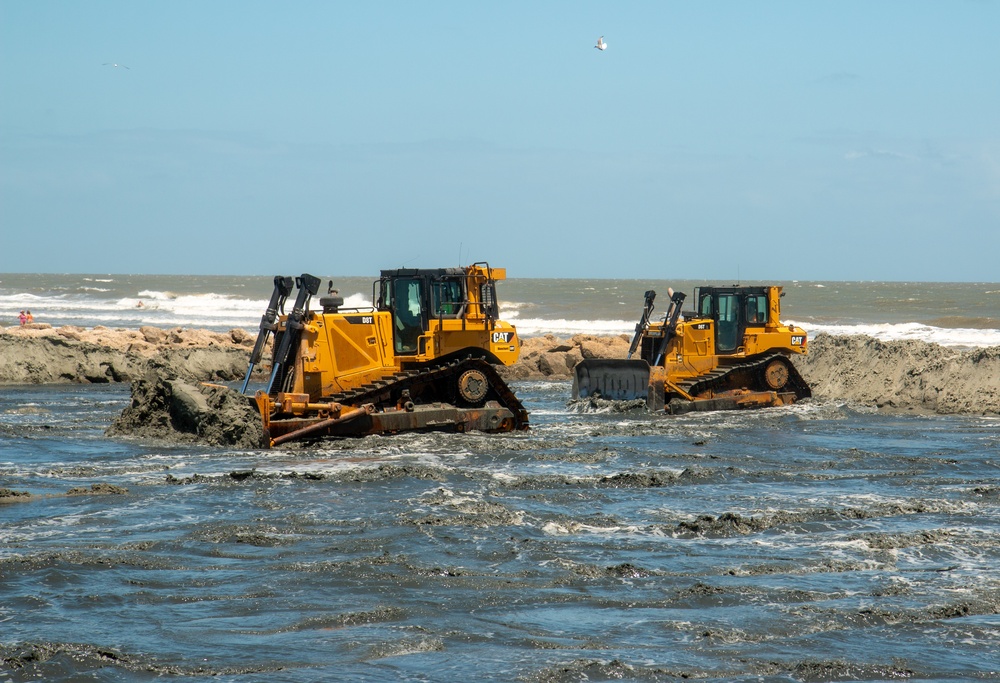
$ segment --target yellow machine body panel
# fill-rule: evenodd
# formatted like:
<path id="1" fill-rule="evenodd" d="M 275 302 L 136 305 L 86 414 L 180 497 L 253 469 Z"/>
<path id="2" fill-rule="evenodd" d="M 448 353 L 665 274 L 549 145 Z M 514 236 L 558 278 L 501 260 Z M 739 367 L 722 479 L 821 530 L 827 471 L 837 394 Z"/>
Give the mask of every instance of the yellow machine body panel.
<path id="1" fill-rule="evenodd" d="M 513 365 L 519 357 L 521 343 L 514 327 L 508 323 L 499 320 L 488 327 L 485 321 L 472 321 L 464 319 L 460 321 L 452 320 L 432 320 L 428 334 L 421 336 L 418 348 L 417 360 L 427 361 L 461 352 L 470 349 L 480 349 L 499 360 L 502 365 Z"/>
<path id="2" fill-rule="evenodd" d="M 305 325 L 300 344 L 301 372 L 296 374 L 297 381 L 291 390 L 297 393 L 307 393 L 313 399 L 346 391 L 373 381 L 397 369 L 391 342 L 391 315 L 387 312 L 370 311 L 353 313 L 326 313 L 314 314 Z"/>

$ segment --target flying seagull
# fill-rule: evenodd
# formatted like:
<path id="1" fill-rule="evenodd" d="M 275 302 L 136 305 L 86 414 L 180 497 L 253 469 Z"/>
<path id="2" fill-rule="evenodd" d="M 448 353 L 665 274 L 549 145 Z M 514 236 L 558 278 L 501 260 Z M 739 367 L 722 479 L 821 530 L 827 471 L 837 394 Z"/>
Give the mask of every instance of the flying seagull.
<path id="1" fill-rule="evenodd" d="M 599 50 L 603 51 L 607 48 L 607 44 L 603 40 L 603 36 L 601 36 L 598 40 L 596 45 L 594 47 Z"/>
<path id="2" fill-rule="evenodd" d="M 122 68 L 129 69 L 129 67 L 115 63 L 105 63 L 101 65 L 110 65 L 116 68 L 120 67 Z"/>

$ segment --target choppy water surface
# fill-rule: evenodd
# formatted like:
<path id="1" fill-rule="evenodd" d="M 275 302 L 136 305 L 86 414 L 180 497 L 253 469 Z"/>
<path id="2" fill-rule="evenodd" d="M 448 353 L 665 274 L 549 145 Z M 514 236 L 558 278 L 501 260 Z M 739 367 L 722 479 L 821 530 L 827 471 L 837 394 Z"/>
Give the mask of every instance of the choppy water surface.
<path id="1" fill-rule="evenodd" d="M 826 402 L 753 412 L 651 417 L 642 412 L 594 412 L 567 405 L 568 383 L 519 383 L 514 386 L 532 413 L 532 431 L 514 435 L 409 435 L 337 442 L 261 453 L 161 447 L 105 439 L 100 432 L 128 399 L 128 387 L 23 387 L 0 392 L 0 486 L 37 496 L 29 502 L 0 503 L 0 681 L 266 680 L 505 681 L 652 680 L 991 680 L 1000 676 L 1000 420 L 974 417 L 889 416 Z"/>
<path id="2" fill-rule="evenodd" d="M 178 326 L 204 328 L 222 332 L 238 327 L 256 331 L 273 287 L 273 278 L 253 276 L 25 274 L 0 273 L 0 327 L 17 325 L 19 310 L 30 309 L 38 322 L 60 325 L 123 327 L 134 329 L 146 324 L 166 328 Z M 950 346 L 991 346 L 1000 344 L 1000 283 L 807 282 L 747 283 L 752 284 L 782 284 L 786 295 L 782 303 L 782 318 L 804 327 L 813 337 L 821 331 L 839 335 L 864 334 L 884 340 L 915 339 Z M 646 289 L 660 292 L 655 318 L 666 311 L 668 286 L 687 294 L 693 303 L 694 289 L 700 285 L 733 283 L 682 280 L 540 279 L 516 278 L 512 272 L 511 279 L 499 282 L 500 316 L 515 325 L 521 336 L 632 333 L 642 311 Z M 349 307 L 371 306 L 376 277 L 345 277 L 333 275 L 322 279 L 335 283 Z"/>

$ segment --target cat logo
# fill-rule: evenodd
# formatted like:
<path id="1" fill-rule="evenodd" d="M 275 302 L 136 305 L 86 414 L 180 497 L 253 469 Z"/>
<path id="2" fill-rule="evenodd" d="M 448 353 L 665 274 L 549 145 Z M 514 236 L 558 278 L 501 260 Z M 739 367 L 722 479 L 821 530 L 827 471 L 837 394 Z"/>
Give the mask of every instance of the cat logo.
<path id="1" fill-rule="evenodd" d="M 509 343 L 513 335 L 513 332 L 492 332 L 492 341 L 494 344 L 505 343 Z"/>
<path id="2" fill-rule="evenodd" d="M 791 346 L 803 346 L 805 339 L 805 335 L 791 335 Z"/>

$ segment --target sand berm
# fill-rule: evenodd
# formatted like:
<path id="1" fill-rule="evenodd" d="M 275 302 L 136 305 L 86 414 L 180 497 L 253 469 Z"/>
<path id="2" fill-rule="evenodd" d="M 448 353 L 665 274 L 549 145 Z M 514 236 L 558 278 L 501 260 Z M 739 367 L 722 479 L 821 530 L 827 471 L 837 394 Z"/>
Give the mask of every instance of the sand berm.
<path id="1" fill-rule="evenodd" d="M 242 380 L 256 336 L 239 328 L 224 334 L 202 330 L 143 327 L 137 330 L 51 326 L 39 323 L 0 329 L 0 385 L 129 382 L 133 383 L 133 409 L 147 403 L 179 402 L 195 416 L 206 411 L 219 413 L 232 407 L 219 391 L 198 385 L 202 382 Z M 795 364 L 812 388 L 815 400 L 832 400 L 889 410 L 944 414 L 1000 415 L 1000 347 L 961 349 L 912 340 L 883 342 L 867 336 L 833 336 L 821 334 L 810 340 L 809 355 L 794 357 Z M 576 363 L 585 358 L 625 358 L 630 340 L 626 335 L 604 337 L 580 335 L 565 339 L 547 335 L 525 339 L 518 364 L 501 370 L 507 380 L 569 379 Z M 139 412 L 133 415 L 132 433 L 141 432 L 156 415 Z M 201 440 L 233 443 L 233 435 L 201 434 Z M 217 429 L 224 431 L 231 416 L 216 415 Z M 261 382 L 267 377 L 259 373 L 254 379 Z"/>

